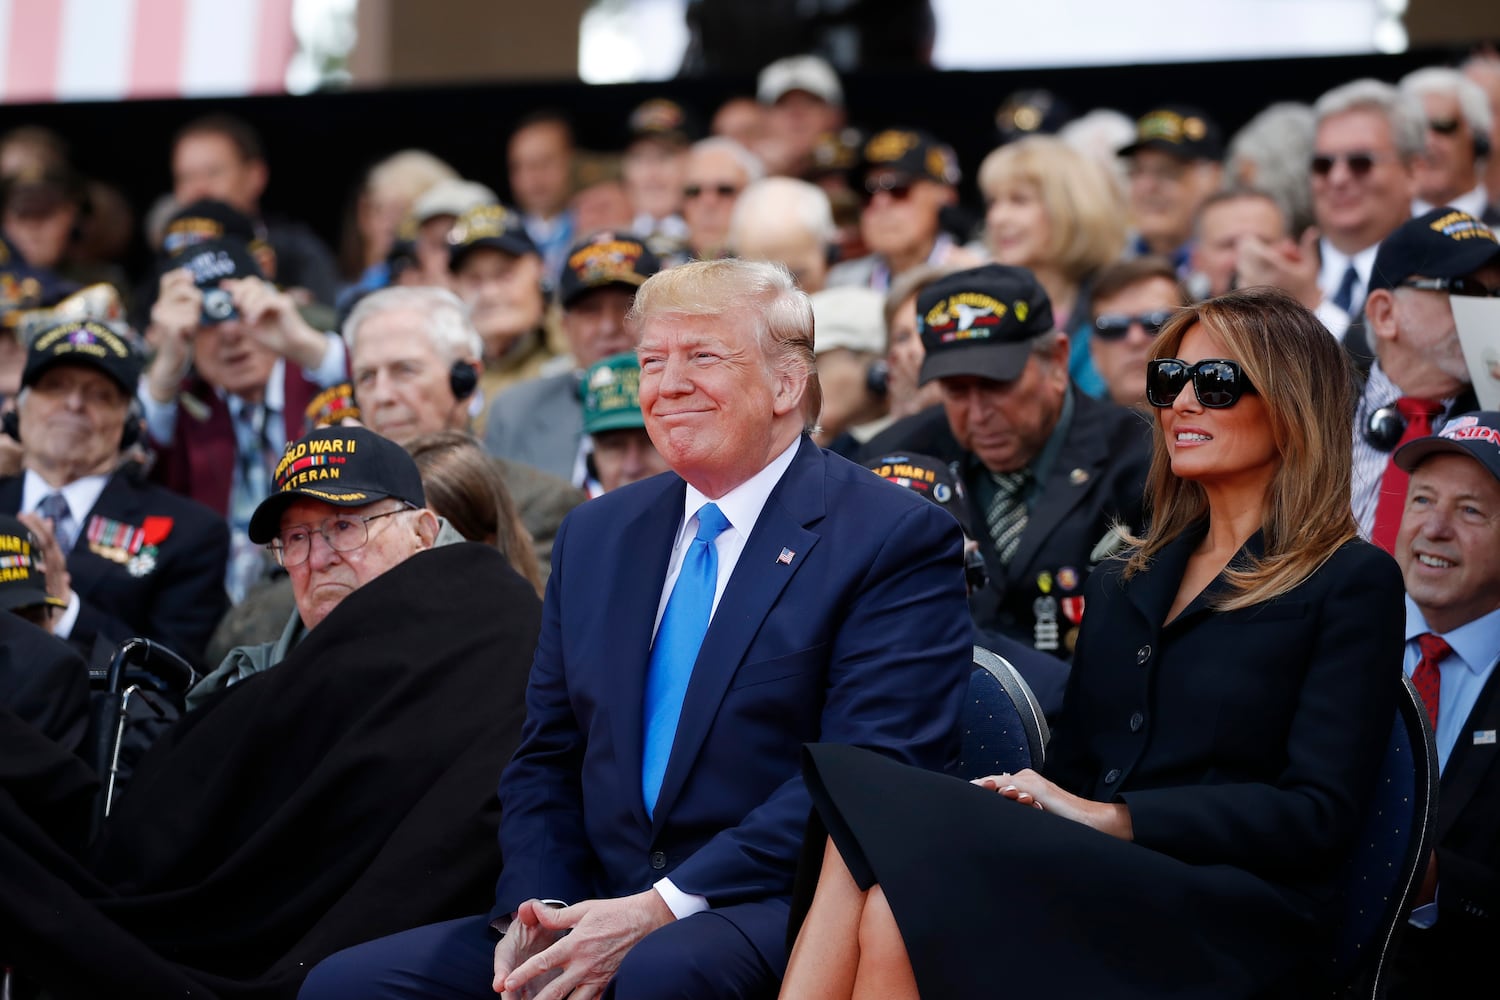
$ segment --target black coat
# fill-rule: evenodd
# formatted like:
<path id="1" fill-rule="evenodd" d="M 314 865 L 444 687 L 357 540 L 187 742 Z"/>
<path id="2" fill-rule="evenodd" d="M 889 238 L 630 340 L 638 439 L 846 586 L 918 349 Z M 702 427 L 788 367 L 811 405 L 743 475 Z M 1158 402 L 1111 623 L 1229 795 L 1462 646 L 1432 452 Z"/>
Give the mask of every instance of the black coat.
<path id="1" fill-rule="evenodd" d="M 1117 519 L 1135 531 L 1143 527 L 1142 498 L 1150 456 L 1150 425 L 1132 410 L 1092 399 L 1073 387 L 1074 409 L 1068 434 L 1054 460 L 1010 563 L 1001 566 L 976 497 L 975 484 L 988 473 L 975 456 L 958 446 L 941 405 L 893 424 L 867 444 L 862 456 L 870 459 L 903 450 L 928 455 L 956 464 L 970 496 L 973 522 L 965 528 L 968 536 L 981 542 L 990 582 L 970 599 L 975 624 L 1064 658 L 1070 656 L 1083 606 L 1082 589 L 1095 560 L 1090 556 Z M 1045 626 L 1038 630 L 1039 611 L 1058 622 L 1055 648 Z"/>

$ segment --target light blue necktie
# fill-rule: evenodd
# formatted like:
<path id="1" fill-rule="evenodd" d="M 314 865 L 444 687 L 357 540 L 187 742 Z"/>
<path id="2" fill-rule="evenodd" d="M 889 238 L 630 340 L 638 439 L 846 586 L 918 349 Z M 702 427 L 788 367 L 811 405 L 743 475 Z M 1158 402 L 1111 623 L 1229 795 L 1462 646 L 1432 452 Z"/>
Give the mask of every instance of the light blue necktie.
<path id="1" fill-rule="evenodd" d="M 718 561 L 714 540 L 730 524 L 715 504 L 707 503 L 697 511 L 698 530 L 685 555 L 651 649 L 644 701 L 644 740 L 642 760 L 642 792 L 648 815 L 654 810 L 669 757 L 689 680 L 710 620 L 718 573 Z"/>

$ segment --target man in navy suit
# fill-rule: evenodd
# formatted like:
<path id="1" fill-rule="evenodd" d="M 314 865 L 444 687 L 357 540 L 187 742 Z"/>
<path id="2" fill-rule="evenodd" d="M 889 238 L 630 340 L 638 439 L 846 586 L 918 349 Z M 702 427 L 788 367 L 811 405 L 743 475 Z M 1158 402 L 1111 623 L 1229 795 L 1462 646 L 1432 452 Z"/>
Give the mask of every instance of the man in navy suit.
<path id="1" fill-rule="evenodd" d="M 1495 735 L 1500 728 L 1500 445 L 1500 412 L 1476 411 L 1449 419 L 1439 434 L 1413 440 L 1395 451 L 1394 462 L 1411 476 L 1395 548 L 1407 591 L 1406 670 L 1422 696 L 1434 725 L 1440 777 L 1433 849 L 1408 927 L 1399 940 L 1389 994 L 1394 999 L 1463 996 L 1490 971 L 1492 946 L 1500 936 L 1500 746 Z"/>
<path id="2" fill-rule="evenodd" d="M 521 745 L 500 781 L 502 872 L 491 914 L 425 927 L 340 953 L 313 970 L 301 996 L 523 997 L 730 998 L 772 996 L 785 966 L 788 901 L 810 803 L 799 772 L 802 743 L 827 740 L 876 748 L 897 759 L 939 770 L 952 760 L 971 657 L 971 627 L 965 603 L 960 529 L 934 506 L 813 445 L 805 432 L 819 411 L 810 302 L 780 265 L 723 260 L 689 263 L 653 276 L 640 290 L 630 317 L 641 333 L 641 404 L 649 433 L 674 472 L 624 487 L 577 507 L 558 531 Z M 671 652 L 684 642 L 679 597 L 699 580 L 707 623 L 686 646 L 686 676 L 673 675 Z"/>

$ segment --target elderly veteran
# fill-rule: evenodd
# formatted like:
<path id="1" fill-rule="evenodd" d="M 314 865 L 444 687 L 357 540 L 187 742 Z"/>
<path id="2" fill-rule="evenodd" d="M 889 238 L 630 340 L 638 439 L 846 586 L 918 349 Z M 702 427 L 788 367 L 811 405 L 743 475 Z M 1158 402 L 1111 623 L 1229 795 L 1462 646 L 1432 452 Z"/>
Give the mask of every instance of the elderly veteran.
<path id="1" fill-rule="evenodd" d="M 1069 337 L 1056 329 L 1049 300 L 1030 270 L 992 263 L 945 277 L 925 287 L 915 300 L 918 328 L 925 351 L 919 380 L 939 383 L 943 404 L 898 422 L 870 440 L 865 455 L 915 451 L 955 463 L 975 508 L 969 536 L 979 540 L 990 583 L 970 599 L 976 623 L 1053 654 L 1068 658 L 1083 614 L 1083 583 L 1106 549 L 1115 522 L 1134 528 L 1141 524 L 1142 489 L 1149 461 L 1149 427 L 1130 410 L 1086 396 L 1068 379 Z"/>
<path id="2" fill-rule="evenodd" d="M 362 427 L 320 427 L 289 446 L 275 470 L 276 491 L 259 505 L 250 523 L 251 540 L 266 545 L 290 579 L 295 609 L 276 641 L 233 648 L 219 666 L 187 693 L 187 706 L 194 709 L 214 693 L 276 664 L 345 597 L 414 554 L 435 545 L 464 541 L 460 535 L 425 507 L 424 488 L 415 464 L 400 445 Z"/>
<path id="3" fill-rule="evenodd" d="M 102 322 L 73 321 L 42 331 L 28 346 L 14 428 L 22 446 L 22 474 L 0 480 L 0 513 L 16 515 L 30 528 L 54 575 L 54 592 L 68 604 L 53 620 L 53 633 L 68 640 L 89 661 L 102 665 L 119 642 L 138 635 L 163 644 L 195 664 L 201 663 L 206 640 L 228 605 L 223 583 L 230 539 L 223 519 L 204 506 L 143 480 L 141 468 L 124 456 L 141 434 L 130 408 L 142 362 L 126 336 Z"/>
<path id="4" fill-rule="evenodd" d="M 669 470 L 669 465 L 657 450 L 647 431 L 639 400 L 640 367 L 635 353 L 625 352 L 601 359 L 586 370 L 583 380 L 583 430 L 590 443 L 588 489 L 592 497 Z"/>
<path id="5" fill-rule="evenodd" d="M 569 253 L 556 293 L 562 313 L 561 322 L 573 363 L 572 369 L 513 387 L 493 406 L 485 432 L 485 446 L 491 454 L 515 462 L 528 464 L 583 487 L 585 481 L 587 452 L 583 438 L 579 380 L 583 369 L 611 354 L 634 349 L 638 336 L 624 321 L 639 287 L 662 267 L 660 261 L 638 236 L 602 230 L 576 243 Z"/>
<path id="6" fill-rule="evenodd" d="M 7 875 L 0 905 L 0 963 L 48 996 L 96 996 L 125 991 L 137 996 L 286 997 L 294 995 L 306 970 L 334 950 L 415 924 L 459 916 L 485 904 L 499 869 L 495 779 L 519 741 L 526 678 L 539 628 L 541 607 L 534 591 L 493 547 L 467 543 L 436 546 L 440 525 L 425 509 L 415 463 L 400 447 L 361 428 L 328 428 L 293 443 L 278 467 L 278 489 L 254 512 L 249 531 L 273 548 L 292 576 L 306 633 L 279 664 L 213 693 L 158 738 L 93 844 L 71 853 L 79 831 L 61 819 L 89 800 L 94 777 L 84 764 L 9 711 L 0 710 L 0 867 Z M 30 809 L 17 806 L 16 787 L 28 792 Z"/>

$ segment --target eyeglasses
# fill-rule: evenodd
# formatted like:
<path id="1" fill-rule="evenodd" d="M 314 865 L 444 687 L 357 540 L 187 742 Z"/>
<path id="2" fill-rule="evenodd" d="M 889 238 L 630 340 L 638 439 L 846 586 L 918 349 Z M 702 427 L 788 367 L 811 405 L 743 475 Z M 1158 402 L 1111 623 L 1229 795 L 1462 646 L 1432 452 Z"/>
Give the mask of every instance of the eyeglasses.
<path id="1" fill-rule="evenodd" d="M 1147 364 L 1146 395 L 1150 404 L 1159 408 L 1171 407 L 1190 380 L 1199 403 L 1206 408 L 1226 408 L 1234 405 L 1244 393 L 1255 391 L 1238 363 L 1232 360 L 1206 359 L 1193 364 L 1171 358 L 1150 360 Z"/>
<path id="2" fill-rule="evenodd" d="M 1457 132 L 1461 123 L 1458 118 L 1452 118 L 1450 119 L 1429 119 L 1426 124 L 1430 130 L 1441 135 L 1451 135 Z"/>
<path id="3" fill-rule="evenodd" d="M 740 191 L 740 187 L 730 184 L 705 185 L 691 184 L 684 187 L 683 192 L 684 198 L 689 200 L 696 199 L 707 193 L 717 194 L 721 198 L 730 199 L 736 197 Z"/>
<path id="4" fill-rule="evenodd" d="M 864 183 L 866 202 L 872 200 L 876 194 L 883 192 L 893 199 L 898 201 L 905 200 L 911 193 L 913 186 L 913 182 L 907 178 L 892 174 L 866 177 Z"/>
<path id="5" fill-rule="evenodd" d="M 1343 160 L 1351 175 L 1357 178 L 1363 178 L 1370 173 L 1376 164 L 1394 158 L 1392 155 L 1367 151 L 1335 154 L 1317 154 L 1312 157 L 1310 167 L 1312 174 L 1319 177 L 1325 177 L 1331 173 L 1336 163 Z"/>
<path id="6" fill-rule="evenodd" d="M 1451 295 L 1467 297 L 1500 297 L 1500 288 L 1491 289 L 1475 278 L 1464 276 L 1449 278 L 1418 278 L 1408 279 L 1400 283 L 1401 287 L 1430 291 L 1445 292 Z"/>
<path id="7" fill-rule="evenodd" d="M 400 508 L 368 516 L 348 515 L 327 518 L 318 525 L 296 525 L 282 531 L 278 537 L 266 545 L 284 569 L 303 564 L 311 555 L 311 542 L 313 534 L 320 534 L 334 552 L 349 552 L 360 548 L 368 542 L 369 522 L 417 508 L 407 503 Z"/>
<path id="8" fill-rule="evenodd" d="M 1102 340 L 1116 340 L 1126 338 L 1132 324 L 1139 324 L 1148 336 L 1155 336 L 1172 315 L 1172 310 L 1157 310 L 1137 315 L 1121 314 L 1102 314 L 1095 319 L 1094 324 L 1095 333 Z"/>

